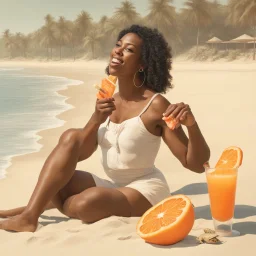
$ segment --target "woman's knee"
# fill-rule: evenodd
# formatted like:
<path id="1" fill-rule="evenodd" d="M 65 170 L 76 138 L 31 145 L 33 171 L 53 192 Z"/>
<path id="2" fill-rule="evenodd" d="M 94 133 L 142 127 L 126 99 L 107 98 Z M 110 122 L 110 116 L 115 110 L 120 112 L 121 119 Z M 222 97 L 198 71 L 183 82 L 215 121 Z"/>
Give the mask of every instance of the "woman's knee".
<path id="1" fill-rule="evenodd" d="M 106 215 L 110 216 L 109 215 L 106 210 L 108 210 L 104 206 L 104 202 L 109 201 L 99 188 L 93 187 L 94 188 L 89 188 L 83 196 L 77 198 L 75 205 L 76 213 L 79 219 L 80 219 L 86 223 L 91 223 L 96 221 L 101 218 L 106 217 Z"/>
<path id="2" fill-rule="evenodd" d="M 60 136 L 59 143 L 59 144 L 64 145 L 78 145 L 79 143 L 79 142 L 81 131 L 78 129 L 77 129 L 72 128 L 67 130 Z"/>
<path id="3" fill-rule="evenodd" d="M 79 219 L 86 223 L 92 223 L 104 218 L 107 217 L 111 216 L 110 206 L 108 205 L 110 201 L 107 194 L 103 192 L 101 188 L 93 187 L 88 189 L 83 193 L 81 195 L 77 196 L 76 200 L 74 200 L 72 207 L 73 208 L 78 219 Z"/>

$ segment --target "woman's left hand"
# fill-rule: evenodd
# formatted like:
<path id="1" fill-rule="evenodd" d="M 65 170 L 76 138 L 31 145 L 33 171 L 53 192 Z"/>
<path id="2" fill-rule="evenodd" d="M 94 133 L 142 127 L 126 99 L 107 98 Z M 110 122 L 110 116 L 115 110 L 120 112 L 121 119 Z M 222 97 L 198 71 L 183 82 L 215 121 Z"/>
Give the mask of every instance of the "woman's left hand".
<path id="1" fill-rule="evenodd" d="M 182 102 L 183 103 L 170 104 L 164 113 L 163 116 L 168 117 L 175 118 L 178 123 L 178 125 L 180 124 L 184 125 L 188 127 L 194 125 L 196 121 L 194 116 L 189 106 L 190 105 L 185 104 Z"/>

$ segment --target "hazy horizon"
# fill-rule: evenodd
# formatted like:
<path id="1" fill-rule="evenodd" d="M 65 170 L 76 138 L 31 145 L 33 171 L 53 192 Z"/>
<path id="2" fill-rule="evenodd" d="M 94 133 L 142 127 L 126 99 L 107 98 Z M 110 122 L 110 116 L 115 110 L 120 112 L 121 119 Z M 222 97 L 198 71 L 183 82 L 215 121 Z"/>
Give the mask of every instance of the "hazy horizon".
<path id="1" fill-rule="evenodd" d="M 123 0 L 94 0 L 92 2 L 81 0 L 75 0 L 71 1 L 67 0 L 57 0 L 59 1 L 44 0 L 43 5 L 41 0 L 22 0 L 18 3 L 17 0 L 0 0 L 0 37 L 5 29 L 9 29 L 13 33 L 19 32 L 26 33 L 33 32 L 44 24 L 44 18 L 48 13 L 57 18 L 61 16 L 73 21 L 82 10 L 87 11 L 92 17 L 94 21 L 98 21 L 103 15 L 111 16 L 114 12 L 116 8 L 118 8 Z M 132 0 L 132 2 L 136 7 L 137 12 L 144 16 L 148 13 L 149 1 L 147 0 Z M 174 0 L 173 3 L 177 9 L 181 8 L 186 0 Z M 228 0 L 219 0 L 218 2 L 222 4 L 227 4 Z"/>

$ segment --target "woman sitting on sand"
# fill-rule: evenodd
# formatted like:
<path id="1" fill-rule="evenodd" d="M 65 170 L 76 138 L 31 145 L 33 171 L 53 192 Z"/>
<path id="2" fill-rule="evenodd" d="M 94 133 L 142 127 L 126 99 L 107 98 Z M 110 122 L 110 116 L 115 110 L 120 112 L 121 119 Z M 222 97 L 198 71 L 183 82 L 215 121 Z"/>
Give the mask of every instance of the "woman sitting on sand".
<path id="1" fill-rule="evenodd" d="M 120 32 L 117 42 L 110 55 L 110 62 L 106 70 L 107 74 L 118 76 L 119 90 L 112 98 L 97 100 L 95 110 L 87 124 L 83 129 L 69 129 L 62 134 L 57 145 L 46 160 L 39 176 L 38 181 L 27 206 L 5 211 L 0 211 L 0 217 L 13 217 L 0 222 L 0 229 L 19 231 L 29 231 L 34 232 L 37 228 L 39 216 L 47 209 L 56 208 L 68 217 L 79 219 L 86 223 L 91 223 L 113 215 L 126 217 L 140 216 L 151 207 L 171 194 L 163 173 L 155 167 L 154 162 L 158 152 L 162 138 L 172 152 L 185 168 L 197 173 L 204 172 L 203 164 L 209 159 L 210 153 L 209 148 L 202 135 L 189 106 L 183 103 L 172 104 L 160 94 L 171 88 L 171 77 L 170 73 L 172 56 L 167 43 L 161 34 L 155 29 L 134 25 Z M 99 144 L 102 154 L 102 166 L 110 179 L 106 180 L 88 172 L 76 170 L 77 163 L 90 157 L 94 152 Z M 176 129 L 171 130 L 162 119 L 163 113 L 167 116 L 172 115 L 178 122 Z M 181 125 L 187 127 L 188 139 Z"/>

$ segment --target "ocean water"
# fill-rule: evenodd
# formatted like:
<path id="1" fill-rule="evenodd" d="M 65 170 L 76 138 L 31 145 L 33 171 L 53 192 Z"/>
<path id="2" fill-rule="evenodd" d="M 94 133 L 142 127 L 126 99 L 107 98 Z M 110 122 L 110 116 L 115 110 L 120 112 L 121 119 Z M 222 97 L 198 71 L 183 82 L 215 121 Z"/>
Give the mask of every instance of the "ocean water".
<path id="1" fill-rule="evenodd" d="M 63 125 L 64 121 L 56 118 L 56 115 L 73 107 L 65 102 L 67 98 L 57 93 L 58 90 L 67 88 L 67 86 L 81 84 L 83 81 L 73 80 L 62 77 L 32 75 L 22 68 L 12 69 L 4 68 L 0 68 L 0 118 L 1 122 L 0 129 L 0 179 L 4 178 L 6 174 L 6 169 L 10 164 L 11 157 L 40 150 L 41 145 L 36 142 L 41 138 L 36 133 L 41 130 L 56 127 Z"/>

